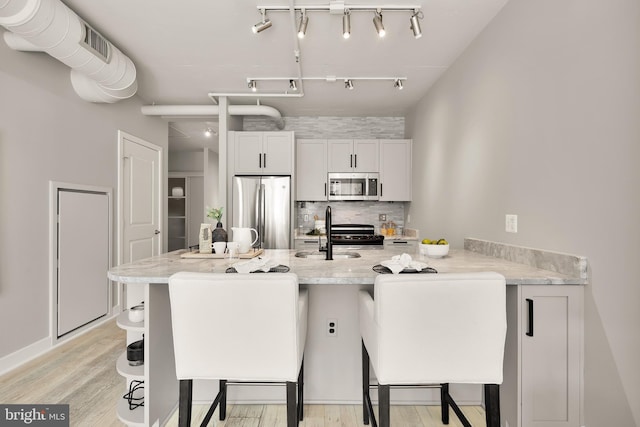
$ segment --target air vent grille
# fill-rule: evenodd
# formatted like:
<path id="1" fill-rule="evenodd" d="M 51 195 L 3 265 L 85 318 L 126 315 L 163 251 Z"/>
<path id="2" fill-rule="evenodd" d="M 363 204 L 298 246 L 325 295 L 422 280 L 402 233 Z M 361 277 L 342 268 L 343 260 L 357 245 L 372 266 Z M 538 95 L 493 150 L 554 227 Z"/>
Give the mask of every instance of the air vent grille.
<path id="1" fill-rule="evenodd" d="M 106 62 L 109 63 L 110 55 L 110 45 L 108 41 L 103 37 L 95 30 L 85 22 L 83 22 L 84 32 L 84 37 L 83 42 L 87 47 L 93 51 Z"/>

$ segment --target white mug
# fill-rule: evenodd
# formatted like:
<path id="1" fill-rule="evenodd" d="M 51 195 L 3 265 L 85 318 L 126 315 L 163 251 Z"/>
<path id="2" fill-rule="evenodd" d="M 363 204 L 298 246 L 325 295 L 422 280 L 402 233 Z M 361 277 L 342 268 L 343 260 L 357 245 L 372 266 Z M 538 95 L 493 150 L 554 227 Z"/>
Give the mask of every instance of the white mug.
<path id="1" fill-rule="evenodd" d="M 223 241 L 220 241 L 212 243 L 212 246 L 216 254 L 224 254 L 225 252 L 226 247 L 227 243 Z"/>

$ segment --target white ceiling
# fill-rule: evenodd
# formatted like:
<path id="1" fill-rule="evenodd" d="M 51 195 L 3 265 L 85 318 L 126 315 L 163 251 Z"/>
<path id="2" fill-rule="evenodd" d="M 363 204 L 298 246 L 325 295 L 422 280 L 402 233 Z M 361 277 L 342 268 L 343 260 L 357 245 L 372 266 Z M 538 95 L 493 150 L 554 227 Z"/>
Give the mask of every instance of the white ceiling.
<path id="1" fill-rule="evenodd" d="M 250 27 L 261 19 L 258 6 L 290 6 L 290 1 L 240 0 L 113 0 L 101 2 L 81 0 L 63 0 L 66 4 L 133 60 L 136 66 L 139 86 L 138 95 L 148 104 L 213 104 L 207 93 L 248 93 L 247 78 L 298 76 L 298 67 L 295 61 L 295 30 L 289 12 L 268 12 L 274 26 L 258 34 L 253 34 Z M 401 116 L 424 96 L 428 89 L 509 0 L 403 0 L 397 3 L 375 0 L 345 0 L 345 5 L 420 6 L 425 18 L 421 22 L 423 37 L 415 40 L 409 27 L 410 12 L 383 12 L 386 37 L 378 38 L 372 23 L 373 13 L 353 11 L 351 15 L 351 39 L 342 39 L 342 17 L 324 12 L 308 12 L 309 22 L 306 37 L 299 42 L 302 77 L 407 77 L 403 91 L 396 90 L 390 81 L 354 81 L 355 90 L 344 90 L 344 81 L 303 80 L 304 96 L 299 98 L 263 97 L 259 102 L 275 107 L 285 116 Z M 287 82 L 258 82 L 260 91 L 283 92 L 289 88 Z M 291 0 L 296 6 L 329 5 L 329 0 Z M 229 97 L 230 104 L 254 104 L 258 99 L 251 97 Z M 188 133 L 178 122 L 181 131 Z"/>

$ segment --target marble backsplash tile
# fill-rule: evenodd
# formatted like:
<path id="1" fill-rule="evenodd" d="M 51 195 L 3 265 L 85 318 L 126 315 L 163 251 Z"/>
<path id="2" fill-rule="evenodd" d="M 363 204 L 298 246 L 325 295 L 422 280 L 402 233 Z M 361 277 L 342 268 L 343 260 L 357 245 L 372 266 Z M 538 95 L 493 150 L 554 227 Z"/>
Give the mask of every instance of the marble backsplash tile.
<path id="1" fill-rule="evenodd" d="M 485 255 L 535 267 L 564 274 L 577 276 L 588 281 L 588 265 L 586 257 L 550 251 L 517 246 L 502 243 L 470 238 L 465 238 L 464 243 L 464 249 Z"/>
<path id="2" fill-rule="evenodd" d="M 332 209 L 332 220 L 334 224 L 338 223 L 367 224 L 374 225 L 376 233 L 380 233 L 380 227 L 383 222 L 393 221 L 397 227 L 404 227 L 404 216 L 405 208 L 404 203 L 380 202 L 371 201 L 351 202 L 331 201 L 333 202 L 296 202 L 295 211 L 295 226 L 299 231 L 306 232 L 314 228 L 314 216 L 317 215 L 320 219 L 324 219 L 327 205 L 330 205 Z M 386 214 L 386 221 L 380 221 L 379 214 Z M 305 222 L 305 214 L 307 219 Z"/>

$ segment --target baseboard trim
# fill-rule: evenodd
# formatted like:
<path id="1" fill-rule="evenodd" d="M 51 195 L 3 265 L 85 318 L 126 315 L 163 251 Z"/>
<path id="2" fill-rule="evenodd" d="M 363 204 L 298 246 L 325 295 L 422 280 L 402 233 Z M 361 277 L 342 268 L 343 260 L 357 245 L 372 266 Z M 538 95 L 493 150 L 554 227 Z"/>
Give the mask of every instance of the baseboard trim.
<path id="1" fill-rule="evenodd" d="M 47 336 L 19 350 L 5 356 L 0 359 L 0 375 L 3 375 L 20 366 L 42 355 L 51 350 L 51 337 Z"/>
<path id="2" fill-rule="evenodd" d="M 0 376 L 8 373 L 31 361 L 36 358 L 45 354 L 57 347 L 65 344 L 101 325 L 115 318 L 120 312 L 120 307 L 116 306 L 112 311 L 111 315 L 87 325 L 82 329 L 62 339 L 58 339 L 55 343 L 52 343 L 52 337 L 48 336 L 5 356 L 0 359 Z"/>

